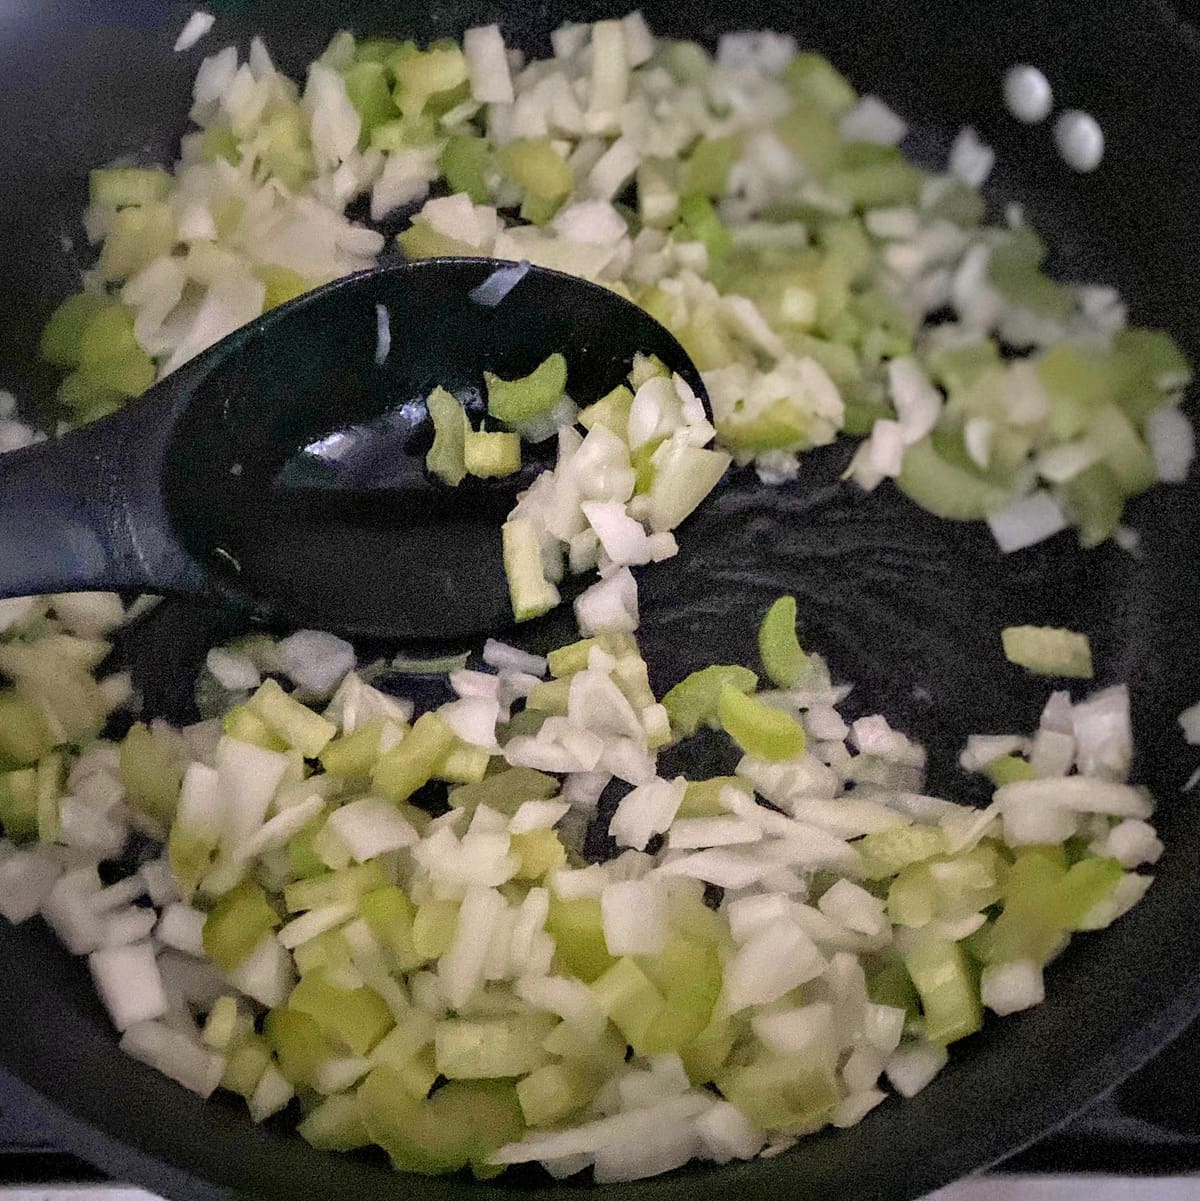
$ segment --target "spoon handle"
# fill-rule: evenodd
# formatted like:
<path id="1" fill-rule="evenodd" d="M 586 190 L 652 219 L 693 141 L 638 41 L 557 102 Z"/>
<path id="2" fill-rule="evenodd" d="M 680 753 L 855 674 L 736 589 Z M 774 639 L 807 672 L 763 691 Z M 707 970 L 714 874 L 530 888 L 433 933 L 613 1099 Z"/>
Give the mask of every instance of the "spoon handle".
<path id="1" fill-rule="evenodd" d="M 163 455 L 171 424 L 155 401 L 133 401 L 125 410 L 70 434 L 0 456 L 0 597 L 71 591 L 112 590 L 153 586 L 154 590 L 196 591 L 203 575 L 174 538 L 163 507 L 159 481 Z"/>

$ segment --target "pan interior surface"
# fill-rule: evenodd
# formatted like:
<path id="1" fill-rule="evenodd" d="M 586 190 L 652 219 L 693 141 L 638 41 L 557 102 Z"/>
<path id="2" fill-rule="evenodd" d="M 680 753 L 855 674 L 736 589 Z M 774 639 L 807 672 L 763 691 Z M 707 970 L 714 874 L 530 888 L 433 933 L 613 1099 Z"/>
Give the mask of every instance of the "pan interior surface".
<path id="1" fill-rule="evenodd" d="M 774 1160 L 691 1169 L 637 1185 L 607 1186 L 613 1196 L 774 1196 L 786 1190 L 828 1198 L 911 1198 L 1019 1148 L 1117 1082 L 1181 1028 L 1200 1005 L 1200 809 L 1178 790 L 1193 769 L 1174 717 L 1196 698 L 1200 669 L 1200 487 L 1195 480 L 1140 497 L 1126 517 L 1143 534 L 1140 559 L 1109 546 L 1084 555 L 1068 534 L 1003 561 L 985 530 L 932 519 L 887 487 L 867 496 L 837 481 L 851 450 L 845 443 L 806 456 L 798 482 L 773 491 L 740 474 L 684 530 L 681 556 L 646 578 L 642 638 L 658 689 L 705 663 L 747 659 L 761 612 L 782 591 L 798 596 L 803 642 L 827 655 L 836 678 L 855 682 L 850 712 L 881 712 L 930 749 L 929 791 L 968 795 L 955 756 L 967 733 L 1031 728 L 1047 691 L 1001 659 L 997 631 L 1010 623 L 1069 625 L 1091 636 L 1103 683 L 1129 682 L 1139 757 L 1133 775 L 1159 797 L 1158 828 L 1168 848 L 1146 900 L 1108 932 L 1079 939 L 1050 970 L 1047 1005 L 993 1024 L 955 1049 L 955 1064 L 912 1102 L 889 1101 L 856 1128 L 813 1136 Z M 944 3 L 786 5 L 758 1 L 738 6 L 738 26 L 786 30 L 829 56 L 862 91 L 876 91 L 910 120 L 920 146 L 938 155 L 962 124 L 973 124 L 998 153 L 993 202 L 1019 200 L 1052 249 L 1059 274 L 1118 286 L 1139 322 L 1169 328 L 1194 363 L 1200 360 L 1194 309 L 1198 233 L 1189 198 L 1200 192 L 1200 109 L 1192 86 L 1200 60 L 1195 34 L 1157 3 L 962 5 Z M 0 343 L 0 383 L 33 400 L 49 397 L 53 382 L 33 355 L 41 322 L 74 284 L 87 247 L 78 226 L 89 168 L 125 153 L 169 163 L 185 125 L 196 58 L 170 53 L 191 4 L 46 0 L 0 14 L 0 67 L 7 82 L 6 168 L 21 184 L 1 218 L 0 287 L 9 299 L 9 336 Z M 42 926 L 0 927 L 5 1020 L 0 1026 L 0 1062 L 47 1104 L 72 1147 L 110 1172 L 178 1197 L 240 1196 L 320 1199 L 388 1194 L 431 1199 L 462 1195 L 463 1181 L 395 1176 L 380 1158 L 319 1154 L 275 1123 L 254 1128 L 232 1104 L 204 1103 L 121 1054 L 80 962 L 67 959 Z M 556 24 L 611 15 L 607 6 L 541 2 L 510 11 L 469 0 L 419 7 L 325 2 L 222 5 L 205 50 L 262 33 L 281 67 L 297 78 L 336 28 L 432 38 L 498 18 L 510 43 L 543 54 Z M 168 602 L 129 635 L 124 650 L 150 712 L 186 717 L 193 674 L 211 641 L 230 632 L 222 616 Z M 1056 158 L 1048 127 L 1020 128 L 1000 108 L 1000 76 L 1014 61 L 1040 64 L 1063 102 L 1094 111 L 1107 133 L 1107 160 L 1096 176 L 1074 177 Z M 723 6 L 707 0 L 684 8 L 642 6 L 655 32 L 712 42 L 731 19 Z M 532 1174 L 478 1187 L 505 1199 L 552 1188 Z M 565 639 L 567 614 L 532 635 L 547 645 Z M 572 1184 L 552 1187 L 562 1197 L 596 1191 Z"/>

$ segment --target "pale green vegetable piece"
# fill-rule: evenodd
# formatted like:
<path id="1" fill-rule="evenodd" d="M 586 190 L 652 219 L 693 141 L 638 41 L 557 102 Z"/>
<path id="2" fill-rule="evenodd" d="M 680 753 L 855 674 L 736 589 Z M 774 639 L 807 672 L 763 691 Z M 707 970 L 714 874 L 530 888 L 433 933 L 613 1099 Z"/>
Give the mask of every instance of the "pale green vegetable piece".
<path id="1" fill-rule="evenodd" d="M 774 602 L 764 617 L 758 633 L 759 654 L 769 677 L 778 688 L 791 688 L 797 683 L 804 671 L 808 661 L 796 635 L 797 604 L 793 596 L 783 596 Z"/>
<path id="2" fill-rule="evenodd" d="M 790 715 L 740 691 L 735 687 L 727 685 L 720 692 L 718 704 L 718 716 L 724 729 L 745 752 L 753 757 L 773 762 L 795 758 L 804 753 L 806 742 L 804 728 Z"/>
<path id="3" fill-rule="evenodd" d="M 1093 675 L 1091 647 L 1087 636 L 1068 629 L 1031 626 L 1005 627 L 1001 635 L 1005 657 L 1011 662 L 1040 675 L 1091 679 Z"/>
<path id="4" fill-rule="evenodd" d="M 470 428 L 466 414 L 458 399 L 439 385 L 430 394 L 427 400 L 427 408 L 434 427 L 434 442 L 426 457 L 426 468 L 450 486 L 457 486 L 467 474 L 465 459 L 465 441 Z"/>

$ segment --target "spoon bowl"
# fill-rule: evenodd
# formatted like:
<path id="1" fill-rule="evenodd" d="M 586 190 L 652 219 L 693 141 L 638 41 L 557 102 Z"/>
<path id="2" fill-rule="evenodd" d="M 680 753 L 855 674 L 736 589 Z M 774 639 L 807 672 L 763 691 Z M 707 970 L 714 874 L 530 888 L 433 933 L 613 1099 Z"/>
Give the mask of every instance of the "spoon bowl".
<path id="1" fill-rule="evenodd" d="M 476 429 L 486 413 L 485 370 L 509 379 L 527 374 L 556 351 L 568 362 L 567 394 L 582 408 L 625 380 L 637 353 L 656 355 L 708 403 L 699 374 L 673 336 L 642 310 L 607 288 L 547 269 L 474 258 L 405 261 L 340 279 L 274 310 L 223 340 L 115 415 L 50 443 L 5 456 L 0 503 L 7 553 L 0 569 L 0 597 L 54 591 L 122 588 L 218 595 L 265 616 L 354 635 L 412 640 L 452 640 L 511 624 L 499 529 L 521 491 L 556 458 L 556 438 L 523 446 L 523 469 L 510 477 L 447 486 L 424 467 L 433 434 L 424 399 L 439 384 L 459 397 Z M 500 269 L 517 281 L 497 304 L 493 285 L 478 291 Z"/>

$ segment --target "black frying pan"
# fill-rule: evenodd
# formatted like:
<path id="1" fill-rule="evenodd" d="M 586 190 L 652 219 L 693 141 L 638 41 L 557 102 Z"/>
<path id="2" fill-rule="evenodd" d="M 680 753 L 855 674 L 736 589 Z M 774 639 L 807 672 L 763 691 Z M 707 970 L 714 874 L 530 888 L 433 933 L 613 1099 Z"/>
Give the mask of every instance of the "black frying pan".
<path id="1" fill-rule="evenodd" d="M 1109 932 L 1078 938 L 1049 972 L 1047 1005 L 995 1023 L 954 1049 L 953 1065 L 913 1102 L 890 1101 L 850 1131 L 822 1133 L 775 1160 L 694 1169 L 607 1191 L 615 1198 L 775 1197 L 908 1198 L 990 1163 L 1033 1140 L 1135 1069 L 1200 1010 L 1200 803 L 1177 792 L 1199 758 L 1183 744 L 1173 718 L 1200 693 L 1200 480 L 1149 494 L 1128 515 L 1144 535 L 1139 562 L 1110 547 L 1082 555 L 1067 535 L 1002 561 L 985 531 L 930 519 L 887 486 L 868 497 L 835 482 L 849 451 L 844 445 L 808 456 L 796 487 L 771 492 L 740 477 L 702 511 L 678 559 L 650 574 L 644 599 L 644 644 L 660 688 L 701 664 L 748 656 L 760 611 L 781 591 L 797 593 L 805 642 L 826 652 L 838 677 L 858 682 L 852 707 L 886 714 L 932 749 L 931 789 L 969 796 L 953 759 L 966 733 L 1032 728 L 1045 691 L 999 658 L 999 627 L 1021 621 L 1070 624 L 1091 634 L 1103 682 L 1130 682 L 1139 752 L 1135 773 L 1162 801 L 1157 820 L 1168 849 L 1147 899 Z M 657 32 L 711 41 L 727 27 L 787 29 L 831 56 L 861 89 L 880 92 L 912 122 L 917 151 L 936 158 L 962 123 L 972 122 L 1000 153 L 992 200 L 1019 199 L 1050 242 L 1062 276 L 1117 284 L 1140 322 L 1167 326 L 1199 364 L 1196 197 L 1200 195 L 1200 43 L 1164 4 L 1135 0 L 1093 4 L 927 0 L 714 3 L 695 0 L 685 5 L 642 5 Z M 53 382 L 33 357 L 38 329 L 56 302 L 74 288 L 83 251 L 63 252 L 64 233 L 77 241 L 87 168 L 127 152 L 168 163 L 184 127 L 197 54 L 174 56 L 169 47 L 192 6 L 137 0 L 0 3 L 0 175 L 0 286 L 7 328 L 0 342 L 0 384 L 39 400 Z M 43 927 L 0 928 L 0 1061 L 54 1122 L 65 1145 L 112 1173 L 175 1197 L 358 1198 L 388 1194 L 432 1201 L 482 1190 L 505 1200 L 552 1187 L 533 1173 L 491 1185 L 397 1176 L 379 1159 L 316 1153 L 278 1124 L 251 1127 L 240 1104 L 204 1103 L 120 1053 L 81 964 L 59 951 Z M 511 42 L 542 53 L 557 23 L 613 15 L 601 0 L 504 6 L 487 0 L 271 3 L 226 3 L 210 47 L 261 31 L 284 68 L 297 74 L 337 27 L 428 38 L 499 18 Z M 192 671 L 229 618 L 168 603 L 127 639 L 126 653 L 154 711 L 186 718 Z M 1108 136 L 1107 160 L 1096 176 L 1075 177 L 1055 158 L 1048 127 L 1020 128 L 999 107 L 1000 75 L 1016 60 L 1045 68 L 1061 101 L 1094 111 Z M 565 634 L 564 622 L 529 636 L 546 644 Z M 553 1186 L 561 1197 L 595 1190 Z"/>

